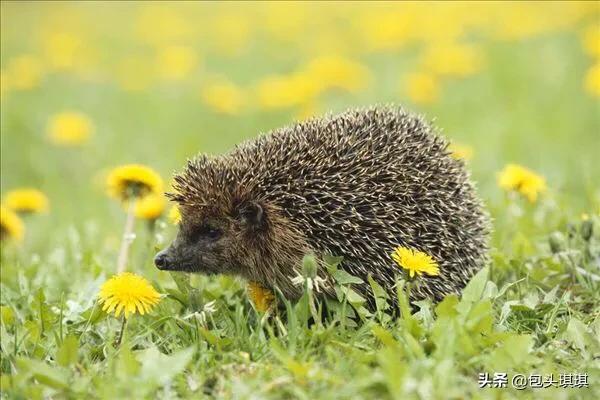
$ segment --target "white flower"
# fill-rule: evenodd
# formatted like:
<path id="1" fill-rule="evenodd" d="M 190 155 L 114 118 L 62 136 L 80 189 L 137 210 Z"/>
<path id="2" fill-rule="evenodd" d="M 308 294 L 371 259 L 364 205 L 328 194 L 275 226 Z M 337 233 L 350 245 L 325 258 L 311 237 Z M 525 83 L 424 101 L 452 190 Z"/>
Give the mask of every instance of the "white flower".
<path id="1" fill-rule="evenodd" d="M 291 279 L 292 284 L 296 286 L 302 286 L 306 283 L 307 287 L 311 290 L 318 292 L 320 292 L 321 288 L 325 286 L 327 283 L 326 279 L 317 276 L 314 278 L 306 277 L 300 274 Z"/>
<path id="2" fill-rule="evenodd" d="M 207 317 L 216 311 L 215 300 L 207 303 L 203 306 L 203 308 L 201 312 L 196 311 L 182 318 L 186 320 L 194 318 L 202 325 L 206 325 Z"/>

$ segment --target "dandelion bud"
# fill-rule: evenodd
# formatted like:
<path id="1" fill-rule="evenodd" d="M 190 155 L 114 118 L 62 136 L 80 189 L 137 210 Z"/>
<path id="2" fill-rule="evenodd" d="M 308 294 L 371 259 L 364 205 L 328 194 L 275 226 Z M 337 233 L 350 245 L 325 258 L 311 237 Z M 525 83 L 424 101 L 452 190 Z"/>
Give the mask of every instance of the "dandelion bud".
<path id="1" fill-rule="evenodd" d="M 303 259 L 302 263 L 303 273 L 304 277 L 313 278 L 317 277 L 317 272 L 318 268 L 315 256 L 313 255 L 306 255 Z"/>
<path id="2" fill-rule="evenodd" d="M 551 251 L 555 254 L 560 252 L 561 251 L 565 248 L 565 239 L 563 235 L 559 232 L 554 232 L 550 235 L 549 239 L 549 243 Z"/>
<path id="3" fill-rule="evenodd" d="M 593 233 L 593 224 L 592 220 L 588 219 L 588 220 L 583 221 L 581 225 L 581 235 L 584 240 L 589 241 Z"/>

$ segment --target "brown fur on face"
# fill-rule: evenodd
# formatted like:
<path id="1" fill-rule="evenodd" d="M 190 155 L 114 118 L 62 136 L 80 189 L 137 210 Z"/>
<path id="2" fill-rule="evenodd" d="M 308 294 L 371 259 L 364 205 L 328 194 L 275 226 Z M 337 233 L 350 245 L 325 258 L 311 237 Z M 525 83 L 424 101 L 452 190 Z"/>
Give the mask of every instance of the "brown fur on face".
<path id="1" fill-rule="evenodd" d="M 171 246 L 156 257 L 164 257 L 164 265 L 158 267 L 165 270 L 176 270 L 209 274 L 220 273 L 238 275 L 267 287 L 277 286 L 288 298 L 299 297 L 300 289 L 291 284 L 291 279 L 298 274 L 303 256 L 312 251 L 304 236 L 282 213 L 277 207 L 266 200 L 253 199 L 248 191 L 243 191 L 244 187 L 221 173 L 219 159 L 209 159 L 203 156 L 195 163 L 188 164 L 188 170 L 198 172 L 203 179 L 195 180 L 192 186 L 185 175 L 180 175 L 175 178 L 175 193 L 169 194 L 171 198 L 179 202 L 182 217 L 178 234 Z"/>

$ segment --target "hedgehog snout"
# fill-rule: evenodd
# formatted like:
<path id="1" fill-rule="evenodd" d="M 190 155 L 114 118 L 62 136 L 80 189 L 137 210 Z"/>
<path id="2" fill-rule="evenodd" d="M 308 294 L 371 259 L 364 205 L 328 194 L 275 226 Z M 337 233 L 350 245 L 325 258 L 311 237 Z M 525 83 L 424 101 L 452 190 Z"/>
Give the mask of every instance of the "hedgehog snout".
<path id="1" fill-rule="evenodd" d="M 169 255 L 169 248 L 166 248 L 157 253 L 154 259 L 154 262 L 157 268 L 161 270 L 168 270 L 169 266 L 173 267 L 173 263 Z"/>

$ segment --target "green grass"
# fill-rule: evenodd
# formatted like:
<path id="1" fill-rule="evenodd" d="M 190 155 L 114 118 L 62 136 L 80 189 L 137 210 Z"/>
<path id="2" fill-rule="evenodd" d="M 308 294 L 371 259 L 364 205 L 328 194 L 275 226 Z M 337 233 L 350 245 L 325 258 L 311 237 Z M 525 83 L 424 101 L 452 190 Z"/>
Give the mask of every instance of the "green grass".
<path id="1" fill-rule="evenodd" d="M 152 266 L 152 254 L 172 240 L 177 229 L 161 219 L 152 234 L 138 221 L 129 268 L 150 280 L 165 297 L 151 314 L 130 318 L 121 347 L 113 346 L 121 322 L 101 312 L 96 300 L 99 287 L 113 272 L 124 220 L 124 211 L 104 193 L 102 173 L 119 164 L 138 162 L 154 167 L 166 179 L 198 152 L 221 154 L 243 140 L 294 121 L 298 109 L 265 110 L 251 105 L 235 115 L 217 114 L 201 102 L 198 89 L 216 70 L 248 89 L 264 74 L 294 70 L 296 54 L 284 45 L 263 46 L 255 36 L 249 50 L 236 57 L 215 56 L 199 45 L 206 55 L 202 69 L 186 83 L 158 84 L 143 92 L 124 92 L 112 79 L 86 80 L 73 74 L 48 72 L 39 88 L 3 94 L 1 120 L 1 193 L 20 186 L 40 187 L 51 200 L 50 214 L 26 216 L 26 238 L 22 244 L 2 243 L 0 297 L 1 308 L 0 397 L 9 399 L 64 398 L 276 398 L 335 399 L 600 398 L 600 198 L 597 153 L 600 131 L 600 103 L 583 90 L 583 77 L 593 61 L 581 49 L 579 31 L 587 22 L 516 41 L 484 41 L 485 67 L 472 77 L 445 80 L 441 100 L 430 105 L 414 105 L 398 88 L 399 77 L 416 66 L 418 48 L 357 55 L 374 77 L 368 89 L 360 92 L 328 91 L 318 98 L 318 113 L 377 103 L 397 102 L 428 117 L 450 140 L 473 146 L 475 153 L 468 166 L 495 221 L 490 266 L 476 276 L 461 297 L 450 296 L 437 305 L 422 301 L 412 315 L 405 307 L 401 317 L 393 320 L 382 310 L 369 314 L 353 296 L 341 298 L 325 320 L 311 324 L 310 292 L 298 303 L 285 303 L 285 315 L 264 319 L 248 301 L 242 280 L 231 277 L 173 276 Z M 52 6 L 2 4 L 2 68 L 13 55 L 36 51 L 33 38 L 25 40 L 20 29 L 36 26 Z M 587 373 L 590 388 L 523 389 L 478 388 L 478 372 L 520 374 Z M 96 124 L 93 141 L 78 149 L 55 148 L 46 141 L 45 126 L 49 117 L 65 108 L 85 112 Z M 546 177 L 549 189 L 536 204 L 504 194 L 496 183 L 496 173 L 509 162 L 521 163 Z M 116 9 L 103 8 L 91 29 L 103 32 L 95 36 L 107 64 L 113 54 L 120 56 L 131 50 L 125 29 L 113 31 L 112 26 L 127 26 L 132 6 Z M 350 319 L 348 301 L 355 303 L 359 311 Z M 94 8 L 78 7 L 93 16 Z M 212 301 L 214 312 L 203 308 Z"/>

